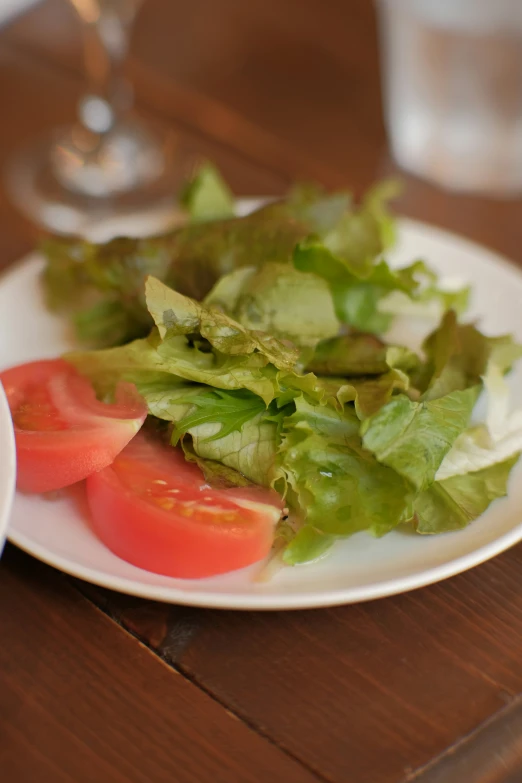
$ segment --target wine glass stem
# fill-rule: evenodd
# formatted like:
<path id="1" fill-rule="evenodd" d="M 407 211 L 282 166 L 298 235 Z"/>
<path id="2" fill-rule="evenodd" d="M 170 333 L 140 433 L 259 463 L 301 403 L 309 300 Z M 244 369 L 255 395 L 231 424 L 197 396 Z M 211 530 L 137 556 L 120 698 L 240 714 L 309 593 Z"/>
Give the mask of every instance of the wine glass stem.
<path id="1" fill-rule="evenodd" d="M 82 126 L 98 136 L 108 133 L 117 123 L 122 114 L 131 107 L 132 91 L 122 74 L 122 66 L 127 55 L 130 32 L 140 0 L 71 0 L 82 21 L 84 42 L 84 56 L 88 87 L 88 92 L 81 100 L 79 106 L 79 118 Z"/>

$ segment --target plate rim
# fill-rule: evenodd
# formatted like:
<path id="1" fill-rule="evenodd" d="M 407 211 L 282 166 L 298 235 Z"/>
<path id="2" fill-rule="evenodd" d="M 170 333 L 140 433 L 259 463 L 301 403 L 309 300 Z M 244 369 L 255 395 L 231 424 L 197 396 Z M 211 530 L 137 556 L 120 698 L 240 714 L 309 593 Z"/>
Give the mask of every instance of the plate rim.
<path id="1" fill-rule="evenodd" d="M 83 565 L 79 565 L 35 542 L 21 532 L 8 528 L 7 537 L 10 542 L 29 554 L 68 575 L 108 589 L 134 596 L 166 603 L 217 609 L 260 611 L 295 610 L 337 606 L 370 601 L 422 588 L 464 572 L 500 554 L 522 540 L 522 513 L 519 521 L 513 528 L 492 541 L 452 559 L 423 571 L 362 586 L 296 593 L 266 594 L 260 593 L 225 593 L 210 591 L 188 591 L 178 587 L 157 586 L 140 583 L 126 577 L 112 576 Z M 501 267 L 522 282 L 522 271 L 508 258 L 495 250 L 456 233 L 430 223 L 402 216 L 398 219 L 403 228 L 428 234 L 437 239 L 448 241 L 467 253 L 478 253 L 488 262 Z M 31 263 L 36 263 L 42 258 L 37 251 L 33 251 L 11 265 L 0 276 L 0 285 Z M 244 204 L 259 203 L 259 198 L 237 200 Z"/>
<path id="2" fill-rule="evenodd" d="M 2 470 L 5 470 L 5 475 L 0 474 L 0 559 L 2 554 L 5 541 L 9 538 L 9 525 L 15 493 L 16 479 L 16 451 L 14 433 L 7 398 L 2 384 L 0 381 L 0 425 L 3 430 L 5 424 L 5 435 L 2 439 L 2 446 L 6 451 L 2 456 Z"/>
<path id="3" fill-rule="evenodd" d="M 522 519 L 518 526 L 491 542 L 466 554 L 423 572 L 405 577 L 392 579 L 372 585 L 319 592 L 289 594 L 280 596 L 255 593 L 242 596 L 231 593 L 218 593 L 210 591 L 192 592 L 178 588 L 144 585 L 122 577 L 106 577 L 99 572 L 82 565 L 72 568 L 68 560 L 60 555 L 49 556 L 45 548 L 28 540 L 25 534 L 8 532 L 8 540 L 28 554 L 63 573 L 94 585 L 129 595 L 168 604 L 227 610 L 271 611 L 312 609 L 364 603 L 416 590 L 440 582 L 469 570 L 484 563 L 505 551 L 522 540 Z M 307 568 L 305 564 L 295 568 Z"/>

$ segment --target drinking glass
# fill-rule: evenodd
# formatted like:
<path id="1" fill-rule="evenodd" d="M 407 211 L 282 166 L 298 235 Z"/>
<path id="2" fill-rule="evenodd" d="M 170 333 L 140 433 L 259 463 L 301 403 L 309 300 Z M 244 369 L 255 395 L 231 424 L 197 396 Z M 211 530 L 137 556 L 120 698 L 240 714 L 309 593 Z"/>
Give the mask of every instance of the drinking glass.
<path id="1" fill-rule="evenodd" d="M 123 76 L 122 69 L 128 50 L 130 32 L 142 0 L 68 0 L 77 13 L 83 29 L 85 70 L 87 75 L 87 89 L 79 102 L 76 121 L 68 127 L 57 129 L 20 151 L 11 159 L 7 172 L 7 186 L 14 200 L 23 211 L 38 222 L 55 231 L 66 233 L 83 233 L 99 222 L 138 214 L 143 219 L 149 218 L 153 229 L 161 227 L 173 215 L 176 180 L 175 137 L 163 129 L 144 122 L 132 113 L 132 88 Z"/>
<path id="2" fill-rule="evenodd" d="M 381 37 L 382 69 L 386 119 L 393 156 L 401 167 L 450 189 L 506 195 L 522 191 L 522 0 L 377 0 Z"/>

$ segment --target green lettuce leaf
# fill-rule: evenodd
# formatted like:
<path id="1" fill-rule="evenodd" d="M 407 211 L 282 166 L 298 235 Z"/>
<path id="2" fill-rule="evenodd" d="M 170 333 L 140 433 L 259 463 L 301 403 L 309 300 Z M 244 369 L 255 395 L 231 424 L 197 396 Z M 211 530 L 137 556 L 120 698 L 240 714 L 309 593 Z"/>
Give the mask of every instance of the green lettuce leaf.
<path id="1" fill-rule="evenodd" d="M 310 401 L 323 405 L 327 405 L 339 410 L 347 403 L 354 402 L 354 409 L 358 417 L 363 419 L 377 412 L 382 406 L 388 402 L 395 390 L 404 391 L 408 389 L 410 384 L 408 376 L 400 370 L 391 370 L 383 375 L 374 377 L 353 377 L 348 379 L 339 377 L 318 377 L 313 373 L 299 374 L 278 372 L 277 377 L 278 390 L 277 395 L 278 404 L 283 405 L 289 401 L 301 396 L 300 392 L 304 392 Z"/>
<path id="2" fill-rule="evenodd" d="M 388 202 L 399 194 L 401 186 L 395 181 L 388 180 L 381 183 L 370 189 L 363 199 L 359 207 L 345 212 L 341 216 L 331 231 L 324 236 L 324 245 L 335 254 L 342 257 L 345 262 L 361 269 L 365 266 L 371 266 L 375 258 L 395 243 L 395 222 L 388 209 Z"/>
<path id="3" fill-rule="evenodd" d="M 267 363 L 266 357 L 259 354 L 244 356 L 228 356 L 224 354 L 200 351 L 196 345 L 191 346 L 183 336 L 169 338 L 162 341 L 156 331 L 149 338 L 135 341 L 124 346 L 96 351 L 73 352 L 66 355 L 66 359 L 76 366 L 79 371 L 91 379 L 100 395 L 104 396 L 112 391 L 119 380 L 127 380 L 136 384 L 140 390 L 143 384 L 159 381 L 182 380 L 205 384 L 220 389 L 247 389 L 258 395 L 268 404 L 279 392 L 276 369 Z"/>
<path id="4" fill-rule="evenodd" d="M 317 529 L 310 524 L 305 524 L 299 529 L 291 539 L 283 552 L 282 560 L 288 565 L 299 565 L 309 563 L 317 560 L 325 556 L 338 539 L 340 537 L 326 534 Z"/>
<path id="5" fill-rule="evenodd" d="M 188 431 L 192 437 L 194 450 L 202 458 L 215 460 L 239 472 L 255 483 L 269 487 L 278 477 L 277 452 L 279 439 L 277 423 L 266 417 L 266 413 L 262 412 L 243 422 L 240 430 L 236 429 L 219 438 L 219 425 L 210 422 L 192 426 Z"/>
<path id="6" fill-rule="evenodd" d="M 341 408 L 346 402 L 354 402 L 357 413 L 363 418 L 374 413 L 387 402 L 394 391 L 408 389 L 409 377 L 399 370 L 393 370 L 375 378 L 321 378 L 312 373 L 301 374 L 293 371 L 277 370 L 260 351 L 246 355 L 230 356 L 217 351 L 203 351 L 195 344 L 190 344 L 183 335 L 162 338 L 155 330 L 148 338 L 131 342 L 124 346 L 96 351 L 84 351 L 68 353 L 65 358 L 93 382 L 100 396 L 109 397 L 119 380 L 135 383 L 141 393 L 149 386 L 161 389 L 166 384 L 170 392 L 173 384 L 180 385 L 179 394 L 184 394 L 184 382 L 206 385 L 215 389 L 234 390 L 247 390 L 260 397 L 266 406 L 277 397 L 279 406 L 283 406 L 303 393 L 319 404 Z M 163 418 L 158 408 L 149 409 L 153 415 Z"/>
<path id="7" fill-rule="evenodd" d="M 176 376 L 192 381 L 223 389 L 247 389 L 258 395 L 268 404 L 278 394 L 277 371 L 273 366 L 267 364 L 266 357 L 258 353 L 242 356 L 229 356 L 219 353 L 206 353 L 198 350 L 196 346 L 188 346 L 186 342 L 180 343 L 180 338 L 175 337 L 164 340 L 157 349 L 166 369 Z"/>
<path id="8" fill-rule="evenodd" d="M 280 466 L 299 503 L 303 515 L 306 532 L 298 533 L 296 540 L 288 545 L 284 555 L 285 562 L 295 564 L 301 561 L 306 542 L 306 552 L 323 550 L 332 542 L 320 538 L 324 535 L 330 537 L 347 536 L 364 529 L 380 536 L 394 527 L 403 517 L 410 491 L 407 482 L 393 471 L 377 462 L 371 453 L 363 448 L 358 434 L 359 424 L 354 414 L 348 411 L 338 412 L 330 408 L 312 405 L 302 398 L 295 400 L 296 412 L 285 419 L 285 432 L 280 451 Z"/>
<path id="9" fill-rule="evenodd" d="M 383 290 L 400 290 L 406 293 L 413 293 L 420 285 L 420 279 L 425 273 L 426 267 L 423 262 L 417 261 L 406 267 L 393 271 L 385 261 L 376 256 L 348 257 L 337 255 L 325 244 L 313 239 L 309 239 L 298 244 L 295 249 L 293 256 L 293 261 L 296 268 L 302 271 L 315 273 L 325 278 L 329 283 L 340 286 L 349 286 L 363 282 L 371 284 Z M 343 292 L 339 299 L 339 307 L 342 307 Z"/>
<path id="10" fill-rule="evenodd" d="M 74 351 L 64 355 L 65 359 L 76 367 L 81 374 L 89 378 L 93 384 L 100 398 L 110 398 L 118 382 L 123 381 L 135 384 L 141 392 L 141 387 L 165 383 L 169 386 L 176 382 L 182 383 L 182 377 L 174 378 L 168 365 L 158 351 L 161 341 L 156 333 L 152 333 L 148 338 L 133 341 L 123 346 L 91 351 Z M 190 352 L 183 337 L 177 340 L 177 347 L 182 357 L 190 356 L 193 360 L 193 364 L 204 372 L 209 364 L 209 356 L 198 351 Z"/>
<path id="11" fill-rule="evenodd" d="M 181 204 L 188 212 L 190 219 L 194 222 L 233 217 L 235 213 L 235 204 L 233 195 L 231 191 L 218 170 L 214 165 L 207 161 L 199 167 L 183 191 L 180 200 Z"/>
<path id="12" fill-rule="evenodd" d="M 346 194 L 326 194 L 315 188 L 296 188 L 283 201 L 267 204 L 246 217 L 194 222 L 159 236 L 143 238 L 118 238 L 99 244 L 76 238 L 67 239 L 55 237 L 43 243 L 42 251 L 46 259 L 43 281 L 48 306 L 70 316 L 75 322 L 79 317 L 82 327 L 78 336 L 96 340 L 99 345 L 112 346 L 147 334 L 152 324 L 144 302 L 144 283 L 148 274 L 156 277 L 185 295 L 201 300 L 223 275 L 246 266 L 260 267 L 267 261 L 290 263 L 295 244 L 313 234 L 321 236 L 335 225 L 351 201 Z M 100 308 L 118 310 L 118 318 L 95 325 Z M 200 215 L 202 207 L 199 202 L 197 209 Z M 188 197 L 194 201 L 196 192 Z M 203 209 L 208 215 L 208 204 Z"/>
<path id="13" fill-rule="evenodd" d="M 334 230 L 345 214 L 353 211 L 352 197 L 350 193 L 342 191 L 327 194 L 322 187 L 312 183 L 303 183 L 292 186 L 284 202 L 277 202 L 280 204 L 284 203 L 287 214 L 295 220 L 299 221 L 309 227 L 309 233 L 323 236 Z"/>
<path id="14" fill-rule="evenodd" d="M 219 424 L 217 431 L 207 437 L 207 441 L 215 440 L 226 436 L 234 432 L 240 432 L 244 424 L 266 410 L 266 406 L 261 398 L 247 390 L 227 391 L 207 388 L 203 387 L 204 391 L 200 391 L 197 395 L 191 394 L 178 399 L 177 404 L 189 403 L 193 406 L 190 412 L 178 420 L 172 419 L 176 424 L 173 434 L 178 437 L 185 433 L 193 432 L 195 428 L 208 424 Z"/>
<path id="15" fill-rule="evenodd" d="M 203 473 L 208 484 L 212 487 L 218 489 L 224 489 L 234 487 L 252 486 L 252 482 L 240 473 L 229 467 L 217 461 L 201 458 L 194 450 L 192 442 L 190 438 L 184 438 L 182 442 L 182 447 L 187 461 L 196 463 Z"/>
<path id="16" fill-rule="evenodd" d="M 453 310 L 460 315 L 464 314 L 468 307 L 471 290 L 470 285 L 452 289 L 444 287 L 444 282 L 438 284 L 436 275 L 433 274 L 433 282 L 428 284 L 415 294 L 415 299 L 399 290 L 392 291 L 378 300 L 377 309 L 379 313 L 390 318 L 397 316 L 406 316 L 435 321 L 439 321 L 447 310 Z"/>
<path id="17" fill-rule="evenodd" d="M 376 414 L 379 410 L 389 402 L 395 391 L 407 391 L 410 385 L 409 378 L 403 371 L 394 369 L 379 376 L 364 378 L 353 378 L 342 385 L 336 395 L 339 402 L 343 403 L 354 401 L 355 411 L 360 419 L 365 419 Z"/>
<path id="18" fill-rule="evenodd" d="M 138 390 L 145 400 L 147 404 L 149 414 L 163 421 L 170 422 L 176 422 L 187 416 L 194 408 L 195 400 L 201 395 L 211 392 L 210 388 L 202 384 L 190 383 L 171 376 L 166 376 L 167 380 L 157 380 L 149 382 L 138 381 Z"/>
<path id="19" fill-rule="evenodd" d="M 478 387 L 473 387 L 463 391 L 456 391 L 435 400 L 419 402 L 412 401 L 405 395 L 399 395 L 391 400 L 374 415 L 363 422 L 361 429 L 364 447 L 372 452 L 380 463 L 387 465 L 413 484 L 419 490 L 427 488 L 434 480 L 442 461 L 458 437 L 468 425 L 472 411 L 478 396 Z"/>
<path id="20" fill-rule="evenodd" d="M 321 340 L 335 336 L 339 330 L 339 323 L 335 314 L 331 292 L 325 280 L 314 274 L 300 272 L 289 264 L 266 263 L 261 269 L 238 270 L 221 279 L 205 300 L 206 304 L 216 304 L 222 307 L 236 320 L 250 330 L 261 330 L 277 337 L 289 339 L 300 347 L 313 347 Z"/>
<path id="21" fill-rule="evenodd" d="M 391 238 L 393 222 L 384 204 L 391 193 L 378 189 L 368 196 L 361 207 L 355 207 L 348 193 L 327 194 L 316 186 L 297 186 L 282 200 L 269 203 L 245 217 L 230 217 L 230 195 L 216 170 L 205 163 L 184 193 L 183 200 L 193 218 L 192 222 L 162 235 L 142 239 L 118 238 L 106 243 L 98 244 L 75 238 L 52 238 L 41 247 L 47 260 L 43 279 L 48 305 L 80 321 L 79 336 L 96 341 L 101 345 L 112 346 L 146 334 L 152 325 L 143 299 L 144 281 L 150 274 L 185 295 L 201 301 L 223 275 L 244 267 L 260 267 L 266 262 L 290 263 L 295 244 L 311 237 L 325 238 L 355 256 L 365 251 L 365 245 L 383 248 Z M 343 224 L 351 217 L 362 226 L 348 230 Z M 96 323 L 100 308 L 112 315 Z M 363 242 L 360 235 L 366 231 L 372 236 Z"/>
<path id="22" fill-rule="evenodd" d="M 317 345 L 312 358 L 307 364 L 307 369 L 319 375 L 328 376 L 355 376 L 380 375 L 394 368 L 409 372 L 419 367 L 419 358 L 413 351 L 401 346 L 388 345 L 372 334 L 349 334 L 322 341 Z"/>
<path id="23" fill-rule="evenodd" d="M 491 360 L 483 380 L 487 404 L 486 422 L 467 428 L 457 439 L 443 461 L 437 473 L 437 480 L 444 480 L 450 477 L 483 470 L 491 466 L 509 459 L 522 451 L 522 409 L 510 412 L 510 399 L 509 388 L 505 380 L 503 372 L 505 361 L 510 356 L 500 356 L 500 365 Z"/>
<path id="24" fill-rule="evenodd" d="M 42 278 L 47 307 L 54 311 L 58 311 L 71 318 L 78 339 L 102 346 L 114 346 L 147 334 L 152 325 L 144 300 L 144 282 L 147 275 L 152 274 L 162 279 L 167 277 L 171 262 L 171 251 L 168 239 L 141 239 L 117 238 L 105 244 L 96 244 L 77 239 L 51 238 L 44 241 L 41 248 L 47 262 Z"/>
<path id="25" fill-rule="evenodd" d="M 412 297 L 418 289 L 426 270 L 424 263 L 418 261 L 403 269 L 392 270 L 387 263 L 376 255 L 344 255 L 336 254 L 326 245 L 314 240 L 307 240 L 297 244 L 293 257 L 294 266 L 300 270 L 321 275 L 330 285 L 338 318 L 353 328 L 363 332 L 379 333 L 387 330 L 391 322 L 391 316 L 379 311 L 378 302 L 391 291 L 398 290 Z"/>
<path id="26" fill-rule="evenodd" d="M 265 332 L 248 330 L 220 310 L 212 306 L 208 307 L 178 293 L 154 278 L 148 277 L 145 288 L 147 306 L 162 338 L 175 336 L 200 334 L 204 338 L 219 352 L 233 356 L 252 354 L 258 352 L 279 369 L 292 370 L 299 356 L 299 351 L 293 344 L 281 341 Z"/>
<path id="27" fill-rule="evenodd" d="M 103 300 L 76 314 L 73 319 L 76 336 L 80 342 L 98 345 L 98 346 L 119 344 L 130 338 L 141 335 L 144 330 L 140 321 L 139 325 L 119 301 Z"/>
<path id="28" fill-rule="evenodd" d="M 337 287 L 335 295 L 336 311 L 342 321 L 355 329 L 376 334 L 385 333 L 390 327 L 392 320 L 390 316 L 379 311 L 378 306 L 383 294 L 383 289 L 369 282 L 350 284 L 343 284 Z"/>
<path id="29" fill-rule="evenodd" d="M 418 495 L 414 500 L 415 524 L 417 532 L 425 534 L 434 534 L 457 530 L 463 528 L 486 510 L 492 501 L 507 494 L 507 484 L 511 470 L 518 458 L 519 454 L 479 471 L 451 477 L 434 483 L 426 490 Z"/>
<path id="30" fill-rule="evenodd" d="M 396 225 L 396 221 L 389 208 L 389 202 L 398 197 L 402 191 L 402 185 L 400 181 L 393 179 L 388 179 L 375 184 L 367 192 L 364 197 L 362 203 L 363 210 L 371 214 L 377 223 L 380 236 L 380 243 L 383 251 L 395 245 L 397 236 Z"/>
<path id="31" fill-rule="evenodd" d="M 153 407 L 161 407 L 161 417 L 174 422 L 173 443 L 186 433 L 191 436 L 192 450 L 198 458 L 211 461 L 238 472 L 252 482 L 269 487 L 278 477 L 277 451 L 280 440 L 280 423 L 277 416 L 268 411 L 258 397 L 247 392 L 218 392 L 202 387 L 198 392 L 186 395 L 180 395 L 165 393 L 161 401 L 156 397 Z M 150 395 L 145 395 L 147 402 L 151 404 Z M 213 473 L 220 470 L 214 466 Z"/>
<path id="32" fill-rule="evenodd" d="M 235 317 L 235 312 L 239 299 L 250 279 L 257 274 L 255 266 L 236 269 L 229 273 L 222 276 L 216 283 L 203 300 L 203 303 L 208 306 L 213 305 L 221 309 L 230 315 Z"/>
<path id="33" fill-rule="evenodd" d="M 467 305 L 469 288 L 446 291 L 439 285 L 437 275 L 420 259 L 401 269 L 392 269 L 382 257 L 382 252 L 393 237 L 392 222 L 387 229 L 386 217 L 381 225 L 369 208 L 363 205 L 358 213 L 345 215 L 338 226 L 344 226 L 344 232 L 338 227 L 333 235 L 325 237 L 322 242 L 314 238 L 308 238 L 297 245 L 293 258 L 294 264 L 298 269 L 322 275 L 330 284 L 334 298 L 337 315 L 341 321 L 362 332 L 381 333 L 387 331 L 395 314 L 425 314 L 438 317 L 450 306 L 462 312 Z"/>
<path id="34" fill-rule="evenodd" d="M 508 371 L 516 359 L 522 357 L 522 347 L 515 343 L 511 335 L 505 335 L 494 337 L 488 337 L 483 334 L 472 324 L 459 324 L 454 311 L 449 311 L 443 316 L 440 326 L 424 341 L 423 348 L 427 361 L 416 382 L 425 399 L 433 399 L 458 389 L 465 389 L 479 383 L 490 362 L 494 362 L 503 373 Z"/>

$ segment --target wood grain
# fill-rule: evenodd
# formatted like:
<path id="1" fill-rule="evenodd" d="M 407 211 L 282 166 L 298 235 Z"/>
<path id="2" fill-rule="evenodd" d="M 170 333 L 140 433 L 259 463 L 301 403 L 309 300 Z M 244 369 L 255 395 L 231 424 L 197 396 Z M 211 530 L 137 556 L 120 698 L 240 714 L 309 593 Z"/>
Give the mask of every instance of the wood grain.
<path id="1" fill-rule="evenodd" d="M 521 692 L 520 653 L 522 649 L 522 549 L 520 545 L 493 561 L 447 582 L 409 594 L 363 605 L 315 611 L 266 614 L 210 612 L 184 607 L 164 606 L 79 585 L 97 603 L 161 655 L 272 740 L 333 781 L 356 783 L 397 783 L 463 737 Z"/>
<path id="2" fill-rule="evenodd" d="M 365 605 L 312 612 L 270 616 L 218 614 L 209 617 L 178 660 L 180 668 L 284 747 L 335 781 L 386 783 L 400 780 L 411 770 L 421 766 L 471 730 L 521 690 L 522 680 L 519 663 L 522 644 L 522 552 L 520 548 L 466 575 L 429 589 Z"/>
<path id="3" fill-rule="evenodd" d="M 0 624 L 3 640 L 0 651 L 0 766 L 2 779 L 11 783 L 156 783 L 198 783 L 202 781 L 260 783 L 277 779 L 295 783 L 312 783 L 318 778 L 261 738 L 194 685 L 186 681 L 68 586 L 64 577 L 11 548 L 0 570 Z"/>
<path id="4" fill-rule="evenodd" d="M 461 783 L 466 780 L 475 783 L 519 783 L 522 778 L 522 698 L 519 697 L 455 746 L 448 750 L 442 757 L 408 778 L 408 783 Z"/>

